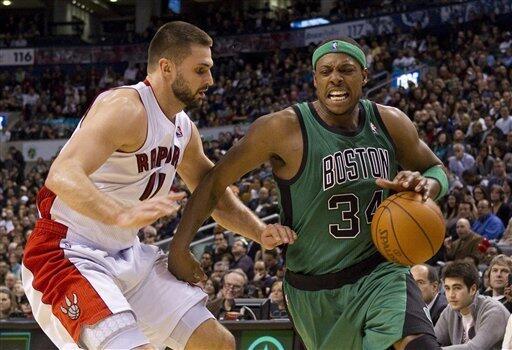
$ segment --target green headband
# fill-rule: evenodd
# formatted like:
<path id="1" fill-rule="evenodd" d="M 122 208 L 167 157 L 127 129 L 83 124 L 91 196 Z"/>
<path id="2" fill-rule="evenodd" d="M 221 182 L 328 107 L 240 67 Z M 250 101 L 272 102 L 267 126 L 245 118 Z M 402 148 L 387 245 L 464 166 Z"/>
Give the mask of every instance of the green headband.
<path id="1" fill-rule="evenodd" d="M 322 57 L 327 54 L 332 53 L 344 53 L 351 56 L 360 63 L 363 68 L 367 68 L 365 55 L 362 50 L 357 47 L 357 46 L 347 42 L 339 40 L 334 40 L 326 43 L 318 47 L 314 52 L 312 58 L 312 65 L 315 70 L 317 61 Z"/>

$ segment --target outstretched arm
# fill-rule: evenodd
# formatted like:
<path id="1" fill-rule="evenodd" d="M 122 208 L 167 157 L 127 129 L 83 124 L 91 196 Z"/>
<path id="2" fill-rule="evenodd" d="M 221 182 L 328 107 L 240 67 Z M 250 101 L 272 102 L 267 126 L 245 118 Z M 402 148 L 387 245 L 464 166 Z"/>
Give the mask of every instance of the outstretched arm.
<path id="1" fill-rule="evenodd" d="M 169 262 L 169 271 L 179 279 L 194 283 L 205 277 L 199 266 L 192 258 L 189 253 L 189 246 L 200 225 L 208 218 L 219 201 L 225 194 L 227 186 L 233 183 L 243 175 L 249 172 L 270 159 L 277 153 L 274 141 L 279 139 L 279 126 L 277 121 L 279 118 L 273 115 L 269 115 L 260 118 L 253 124 L 245 137 L 237 144 L 232 147 L 227 153 L 211 170 L 202 180 L 200 184 L 196 189 L 188 202 L 176 233 L 170 245 Z"/>
<path id="2" fill-rule="evenodd" d="M 272 244 L 267 244 L 270 242 L 262 242 L 261 237 L 267 226 L 248 208 L 237 198 L 229 187 L 224 187 L 224 191 L 219 194 L 219 199 L 215 209 L 212 214 L 213 219 L 227 229 L 240 234 L 263 245 L 266 248 L 270 249 L 278 245 L 277 240 Z M 192 123 L 192 134 L 191 139 L 185 151 L 183 160 L 178 169 L 178 173 L 192 193 L 206 175 L 214 166 L 204 153 L 199 133 L 196 127 Z M 288 243 L 293 237 L 282 236 L 284 243 Z M 285 231 L 276 226 L 276 234 L 285 233 Z"/>

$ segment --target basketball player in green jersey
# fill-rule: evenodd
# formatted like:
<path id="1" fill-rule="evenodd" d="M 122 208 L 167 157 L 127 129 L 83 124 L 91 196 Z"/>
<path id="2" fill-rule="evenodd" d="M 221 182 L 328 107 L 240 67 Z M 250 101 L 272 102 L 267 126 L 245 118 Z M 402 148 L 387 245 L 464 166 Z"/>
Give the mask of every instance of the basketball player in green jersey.
<path id="1" fill-rule="evenodd" d="M 253 123 L 246 136 L 226 154 L 204 179 L 191 197 L 170 247 L 169 270 L 177 277 L 190 282 L 196 282 L 204 277 L 198 262 L 191 257 L 188 247 L 196 231 L 212 211 L 226 187 L 264 162 L 270 161 L 280 190 L 281 221 L 297 233 L 298 239 L 287 247 L 284 289 L 290 314 L 295 327 L 308 349 L 388 349 L 425 350 L 440 349 L 426 307 L 407 267 L 384 261 L 371 242 L 370 227 L 373 213 L 390 191 L 416 191 L 436 200 L 446 193 L 448 184 L 441 162 L 419 138 L 417 131 L 408 117 L 400 110 L 362 99 L 362 89 L 368 80 L 365 56 L 354 40 L 344 39 L 328 42 L 318 47 L 313 54 L 314 83 L 318 99 L 311 103 L 302 103 L 260 118 Z M 285 244 L 294 240 L 282 237 Z M 405 170 L 398 172 L 398 166 Z"/>

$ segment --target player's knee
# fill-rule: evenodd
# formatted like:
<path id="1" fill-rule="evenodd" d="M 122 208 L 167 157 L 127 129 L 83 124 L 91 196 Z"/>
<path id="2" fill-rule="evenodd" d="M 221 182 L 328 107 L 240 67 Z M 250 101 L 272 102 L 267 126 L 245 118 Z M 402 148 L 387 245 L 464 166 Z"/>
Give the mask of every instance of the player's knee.
<path id="1" fill-rule="evenodd" d="M 421 334 L 419 335 L 415 335 L 409 336 L 403 339 L 401 343 L 402 347 L 399 348 L 406 350 L 442 350 L 437 340 L 433 335 L 429 334 Z"/>
<path id="2" fill-rule="evenodd" d="M 149 341 L 143 333 L 137 326 L 136 320 L 131 312 L 122 312 L 107 317 L 96 324 L 91 326 L 85 326 L 82 331 L 80 339 L 80 343 L 88 349 L 95 349 L 99 350 L 108 349 L 137 349 L 154 350 L 155 348 L 150 345 Z"/>
<path id="3" fill-rule="evenodd" d="M 235 350 L 235 341 L 233 335 L 217 321 L 213 319 L 210 319 L 199 326 L 193 333 L 189 339 L 185 348 L 187 350 L 195 349 L 222 350 L 226 349 L 231 350 Z"/>
<path id="4" fill-rule="evenodd" d="M 235 339 L 234 337 L 226 328 L 219 324 L 217 329 L 216 336 L 217 341 L 215 343 L 216 345 L 215 349 L 223 349 L 234 350 L 236 346 Z"/>

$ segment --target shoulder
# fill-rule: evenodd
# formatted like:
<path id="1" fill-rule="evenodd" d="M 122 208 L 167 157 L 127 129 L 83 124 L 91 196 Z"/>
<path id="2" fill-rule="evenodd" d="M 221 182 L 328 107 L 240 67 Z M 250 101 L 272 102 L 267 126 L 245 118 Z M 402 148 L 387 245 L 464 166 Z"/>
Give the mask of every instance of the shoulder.
<path id="1" fill-rule="evenodd" d="M 408 149 L 412 144 L 416 144 L 418 140 L 418 134 L 415 126 L 406 114 L 397 108 L 378 104 L 376 104 L 380 116 L 388 132 L 399 149 Z"/>
<path id="2" fill-rule="evenodd" d="M 385 123 L 393 125 L 397 124 L 398 125 L 406 123 L 410 123 L 412 124 L 410 120 L 404 112 L 399 109 L 395 107 L 383 105 L 375 103 L 376 106 L 381 117 Z"/>
<path id="3" fill-rule="evenodd" d="M 120 88 L 112 91 L 107 94 L 96 103 L 92 107 L 83 123 L 89 123 L 91 119 L 100 119 L 108 123 L 115 123 L 118 128 L 123 129 L 134 127 L 140 127 L 140 122 L 144 122 L 146 119 L 146 111 L 137 91 L 131 88 Z"/>
<path id="4" fill-rule="evenodd" d="M 291 125 L 299 122 L 297 115 L 292 107 L 289 107 L 285 109 L 263 116 L 257 119 L 253 124 L 261 128 L 271 129 L 276 128 L 281 129 L 281 128 L 285 129 Z"/>
<path id="5" fill-rule="evenodd" d="M 498 317 L 502 314 L 509 314 L 509 313 L 505 306 L 500 302 L 494 299 L 490 296 L 483 295 L 479 295 L 478 298 L 477 306 L 479 309 L 478 313 L 484 315 L 482 314 L 492 315 Z"/>
<path id="6" fill-rule="evenodd" d="M 270 141 L 276 141 L 279 143 L 286 140 L 286 138 L 297 131 L 300 132 L 300 123 L 294 109 L 290 107 L 283 110 L 263 116 L 254 121 L 248 131 L 247 136 L 250 137 L 264 138 Z"/>

